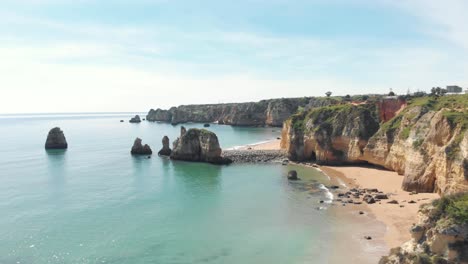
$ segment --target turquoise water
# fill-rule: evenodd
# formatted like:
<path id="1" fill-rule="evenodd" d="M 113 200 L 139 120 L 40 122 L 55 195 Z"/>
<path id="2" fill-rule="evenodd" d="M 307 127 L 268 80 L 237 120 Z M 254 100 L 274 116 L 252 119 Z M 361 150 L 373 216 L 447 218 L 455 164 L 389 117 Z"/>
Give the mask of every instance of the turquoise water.
<path id="1" fill-rule="evenodd" d="M 289 167 L 277 165 L 232 165 L 223 167 L 199 163 L 175 162 L 153 155 L 151 159 L 131 156 L 129 152 L 135 137 L 139 136 L 156 151 L 160 149 L 162 135 L 168 135 L 172 141 L 178 135 L 180 127 L 156 123 L 128 124 L 129 115 L 59 116 L 44 115 L 29 117 L 0 117 L 0 213 L 0 263 L 325 263 L 333 253 L 332 240 L 334 233 L 333 224 L 340 221 L 329 214 L 329 210 L 317 210 L 318 200 L 326 198 L 326 194 L 318 188 L 320 183 L 328 183 L 328 177 L 314 170 L 298 168 L 302 181 L 298 183 L 289 183 L 284 176 Z M 223 148 L 273 139 L 279 135 L 279 130 L 270 128 L 236 128 L 228 126 L 214 125 L 209 129 L 217 133 Z M 70 145 L 68 151 L 44 151 L 44 144 L 48 129 L 60 125 Z M 200 124 L 190 124 L 185 127 L 200 127 Z"/>

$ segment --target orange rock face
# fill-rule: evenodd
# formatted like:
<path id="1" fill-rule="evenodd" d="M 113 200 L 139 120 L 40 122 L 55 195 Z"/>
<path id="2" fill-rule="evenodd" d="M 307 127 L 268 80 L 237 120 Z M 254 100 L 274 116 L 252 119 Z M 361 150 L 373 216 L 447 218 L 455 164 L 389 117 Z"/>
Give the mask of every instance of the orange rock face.
<path id="1" fill-rule="evenodd" d="M 398 112 L 405 108 L 407 104 L 406 100 L 402 99 L 393 98 L 389 98 L 387 99 L 383 99 L 377 103 L 377 106 L 379 110 L 379 113 L 380 121 L 387 122 L 398 114 Z"/>

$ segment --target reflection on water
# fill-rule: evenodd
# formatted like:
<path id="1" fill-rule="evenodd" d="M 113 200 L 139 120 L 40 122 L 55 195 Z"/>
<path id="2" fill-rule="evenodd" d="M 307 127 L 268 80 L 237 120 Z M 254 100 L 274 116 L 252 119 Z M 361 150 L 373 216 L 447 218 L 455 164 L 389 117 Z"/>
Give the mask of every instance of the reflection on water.
<path id="1" fill-rule="evenodd" d="M 46 150 L 47 160 L 47 169 L 49 177 L 48 181 L 50 189 L 50 197 L 52 201 L 60 201 L 64 197 L 65 193 L 64 189 L 66 181 L 66 150 L 57 150 Z"/>

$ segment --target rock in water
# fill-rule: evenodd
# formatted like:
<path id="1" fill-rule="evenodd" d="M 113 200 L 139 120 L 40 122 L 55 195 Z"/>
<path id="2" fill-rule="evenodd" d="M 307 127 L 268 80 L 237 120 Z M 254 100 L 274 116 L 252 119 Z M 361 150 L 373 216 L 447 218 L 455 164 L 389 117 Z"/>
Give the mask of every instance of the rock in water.
<path id="1" fill-rule="evenodd" d="M 148 144 L 142 145 L 142 141 L 140 138 L 136 138 L 133 145 L 131 150 L 131 154 L 136 155 L 151 155 L 152 153 L 152 151 Z"/>
<path id="2" fill-rule="evenodd" d="M 162 149 L 158 152 L 158 155 L 166 156 L 170 156 L 170 155 L 172 151 L 169 146 L 169 138 L 166 136 L 164 136 L 162 140 L 162 145 L 163 145 Z"/>
<path id="3" fill-rule="evenodd" d="M 297 176 L 297 171 L 293 170 L 292 170 L 288 172 L 288 180 L 298 180 L 299 178 Z"/>
<path id="4" fill-rule="evenodd" d="M 174 148 L 170 156 L 173 160 L 180 160 L 202 162 L 206 162 L 216 164 L 228 164 L 232 162 L 230 159 L 224 158 L 221 155 L 222 152 L 216 134 L 210 131 L 203 129 L 197 129 L 193 128 L 186 131 L 184 127 L 181 127 L 181 135 L 173 144 Z"/>
<path id="5" fill-rule="evenodd" d="M 130 119 L 129 122 L 132 123 L 140 123 L 141 121 L 140 117 L 141 116 L 137 115 L 136 116 Z"/>
<path id="6" fill-rule="evenodd" d="M 210 124 L 206 123 L 205 122 L 204 127 L 210 127 Z"/>
<path id="7" fill-rule="evenodd" d="M 65 137 L 63 132 L 59 127 L 55 127 L 49 131 L 45 145 L 46 150 L 47 149 L 67 149 L 68 145 Z"/>

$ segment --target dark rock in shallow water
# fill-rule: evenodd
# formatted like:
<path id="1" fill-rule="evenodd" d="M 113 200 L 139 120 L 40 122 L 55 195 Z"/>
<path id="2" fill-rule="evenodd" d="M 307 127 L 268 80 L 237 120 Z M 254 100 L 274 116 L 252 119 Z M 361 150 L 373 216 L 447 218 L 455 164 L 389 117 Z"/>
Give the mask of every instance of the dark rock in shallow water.
<path id="1" fill-rule="evenodd" d="M 287 176 L 288 180 L 299 180 L 298 176 L 297 175 L 297 171 L 293 170 L 292 170 L 290 171 L 289 171 Z"/>
<path id="2" fill-rule="evenodd" d="M 151 155 L 152 153 L 152 151 L 148 144 L 142 145 L 142 141 L 140 138 L 136 138 L 133 145 L 131 150 L 131 154 L 136 155 Z"/>
<path id="3" fill-rule="evenodd" d="M 68 145 L 68 144 L 65 137 L 63 132 L 59 127 L 55 127 L 49 131 L 46 141 L 45 146 L 46 149 L 67 149 Z"/>
<path id="4" fill-rule="evenodd" d="M 140 117 L 141 116 L 137 115 L 136 116 L 130 119 L 129 122 L 132 123 L 140 123 L 141 121 Z"/>
<path id="5" fill-rule="evenodd" d="M 158 152 L 158 155 L 166 156 L 170 156 L 170 155 L 172 151 L 169 146 L 169 138 L 166 136 L 164 136 L 162 140 L 162 145 L 163 145 L 162 149 Z"/>
<path id="6" fill-rule="evenodd" d="M 210 124 L 206 123 L 205 125 L 204 123 L 204 127 L 210 127 Z"/>

